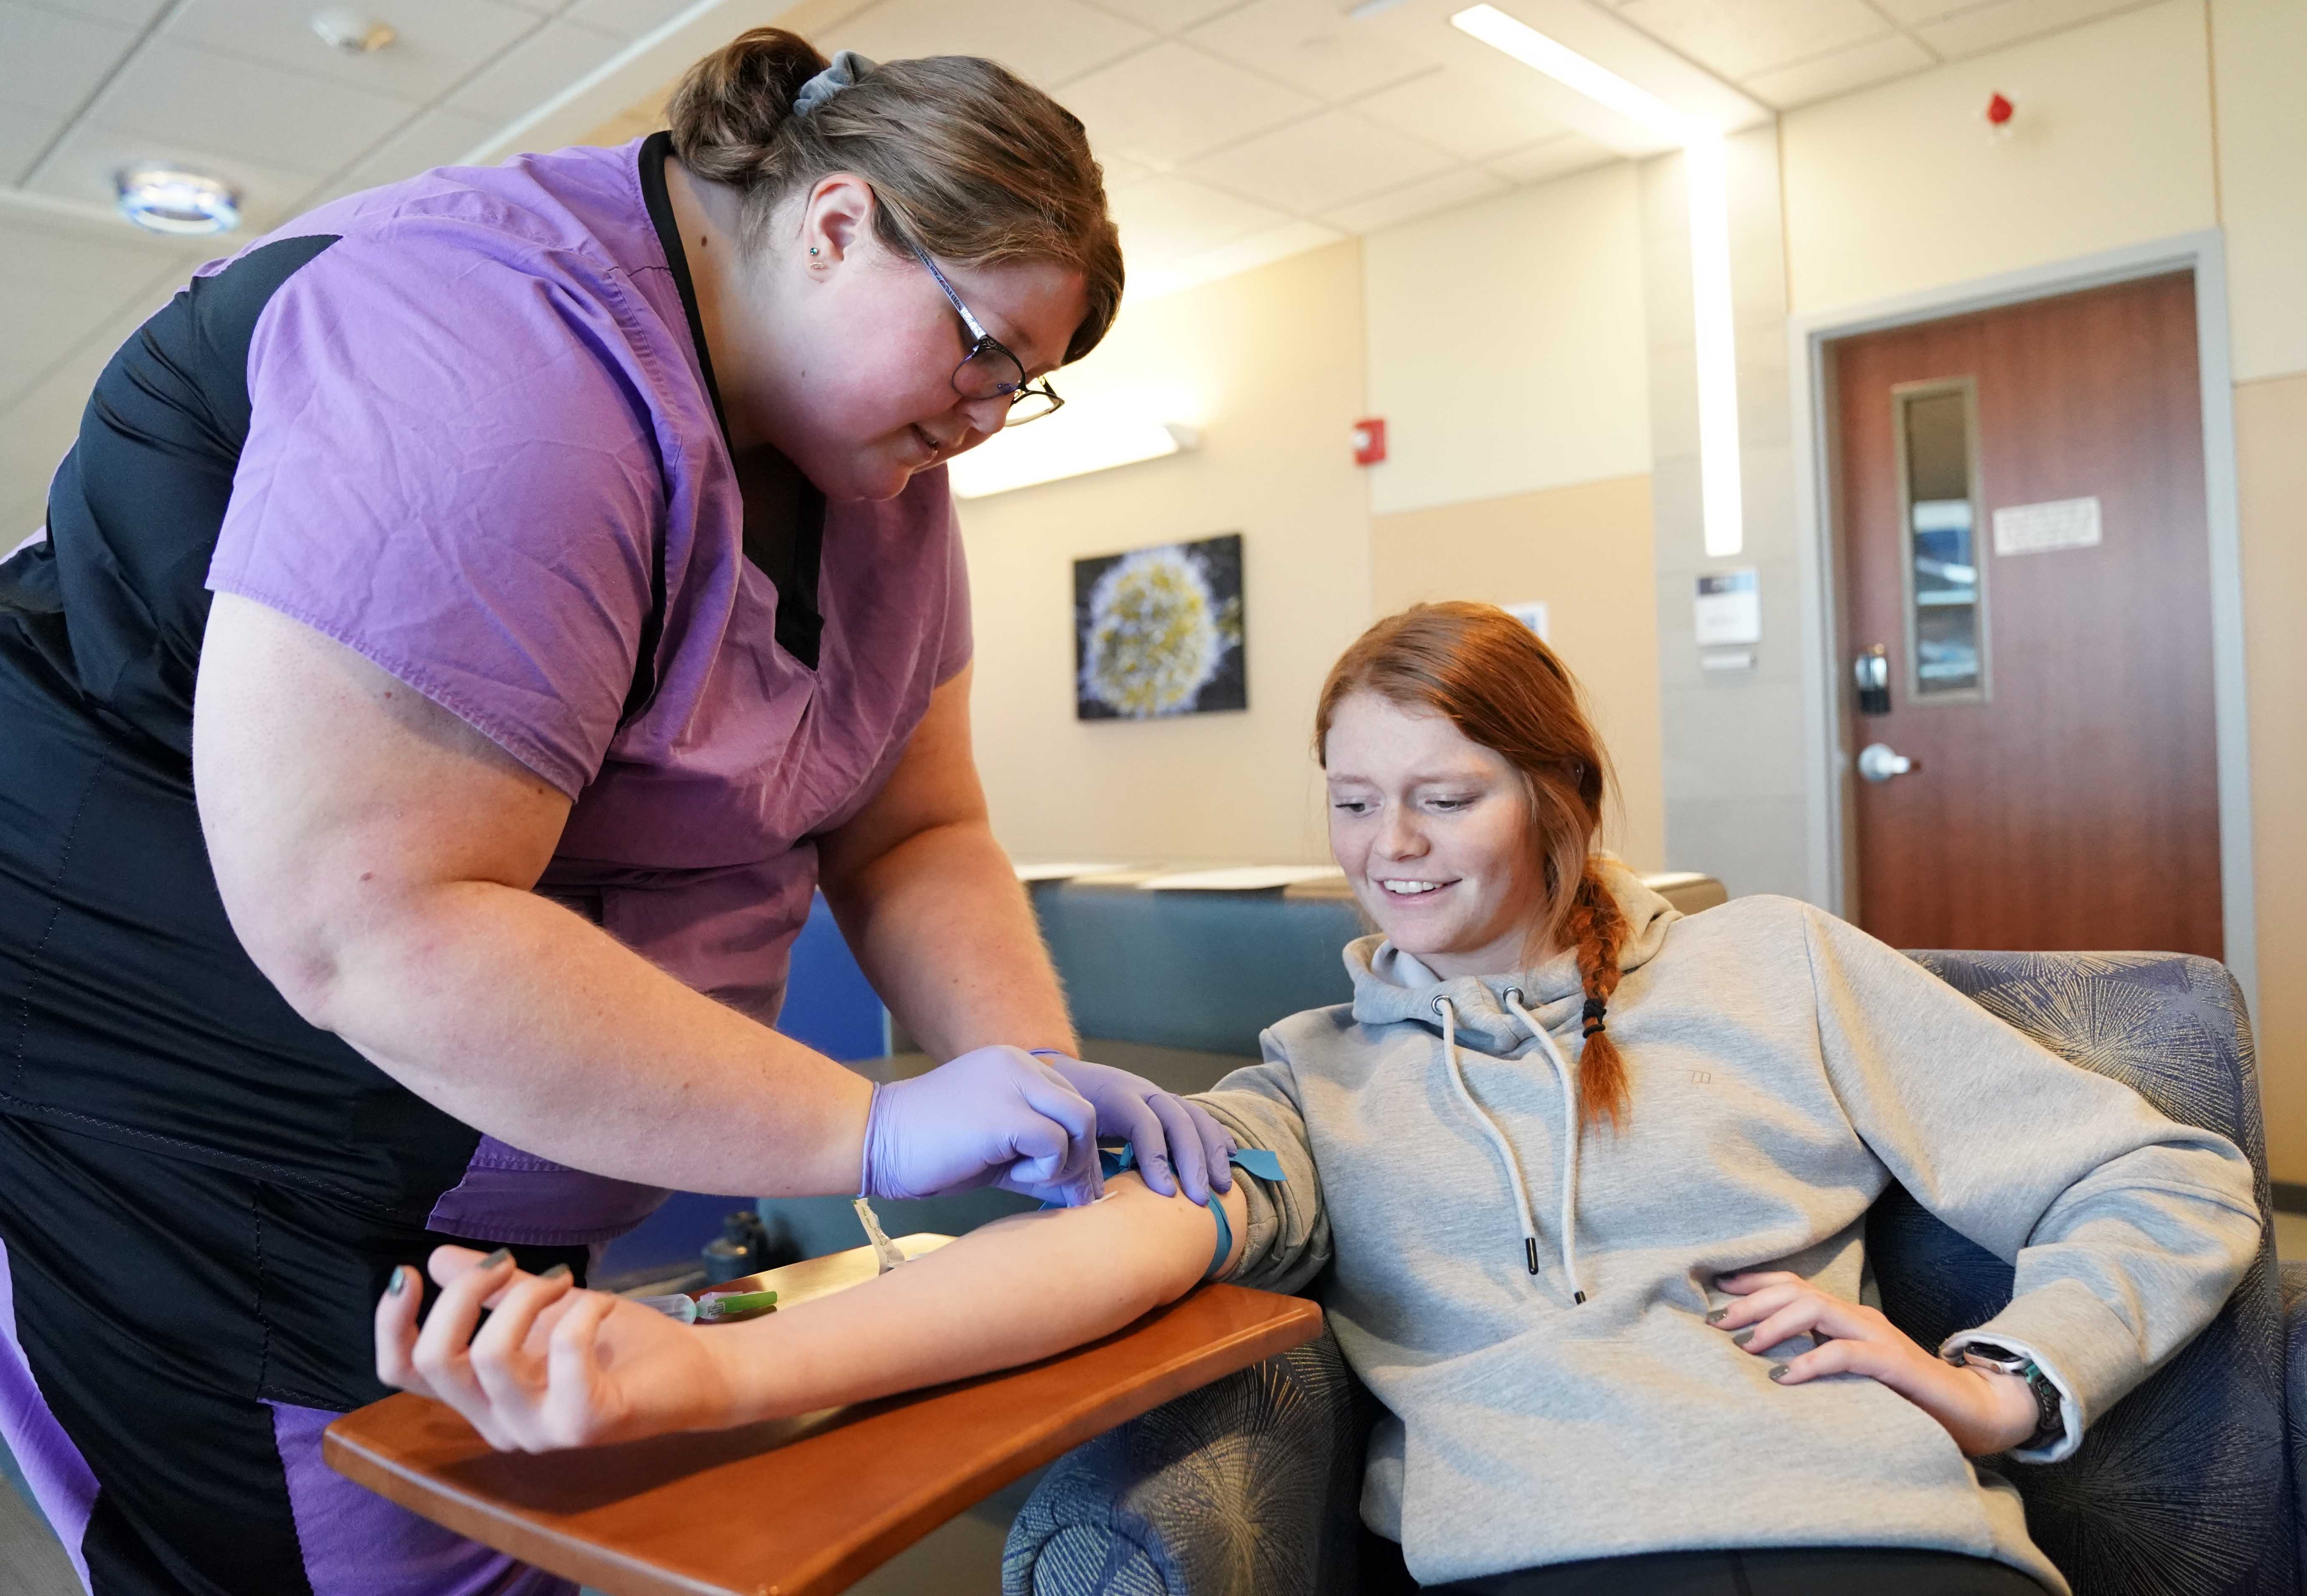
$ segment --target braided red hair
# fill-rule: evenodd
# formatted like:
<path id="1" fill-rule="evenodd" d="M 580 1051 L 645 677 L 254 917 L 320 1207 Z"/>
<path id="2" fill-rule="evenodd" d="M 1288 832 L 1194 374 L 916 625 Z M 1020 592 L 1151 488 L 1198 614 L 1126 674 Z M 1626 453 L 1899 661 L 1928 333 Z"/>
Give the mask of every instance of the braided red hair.
<path id="1" fill-rule="evenodd" d="M 1608 1005 L 1621 978 L 1617 960 L 1626 924 L 1591 855 L 1610 780 L 1608 757 L 1587 716 L 1576 682 L 1547 645 L 1506 613 L 1492 605 L 1456 601 L 1419 605 L 1374 623 L 1337 661 L 1322 688 L 1316 717 L 1315 754 L 1325 764 L 1326 738 L 1339 703 L 1354 692 L 1369 691 L 1397 704 L 1441 714 L 1471 741 L 1505 757 L 1523 777 L 1530 803 L 1531 843 L 1539 895 L 1524 951 L 1524 964 L 1534 964 L 1557 946 L 1574 948 L 1585 997 L 1583 1049 L 1578 1067 L 1581 1128 L 1601 1118 L 1622 1128 L 1631 1106 L 1625 1062 L 1605 1029 Z"/>

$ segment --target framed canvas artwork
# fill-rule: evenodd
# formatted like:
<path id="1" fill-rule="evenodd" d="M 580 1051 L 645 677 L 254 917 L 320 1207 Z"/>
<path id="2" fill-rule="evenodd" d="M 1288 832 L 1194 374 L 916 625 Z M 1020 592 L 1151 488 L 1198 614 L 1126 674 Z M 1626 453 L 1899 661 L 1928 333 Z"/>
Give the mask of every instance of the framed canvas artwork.
<path id="1" fill-rule="evenodd" d="M 1241 536 L 1229 534 L 1188 543 L 1169 544 L 1074 562 L 1074 590 L 1077 719 L 1146 719 L 1177 715 L 1243 709 L 1247 707 Z"/>

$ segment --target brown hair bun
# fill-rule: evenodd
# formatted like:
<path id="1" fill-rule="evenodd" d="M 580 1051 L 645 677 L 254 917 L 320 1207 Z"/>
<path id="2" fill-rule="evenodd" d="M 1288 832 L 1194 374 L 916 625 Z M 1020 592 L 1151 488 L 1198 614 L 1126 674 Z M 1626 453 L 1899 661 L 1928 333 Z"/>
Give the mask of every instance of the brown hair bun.
<path id="1" fill-rule="evenodd" d="M 806 40 L 782 29 L 754 28 L 690 66 L 666 107 L 676 154 L 691 173 L 744 193 L 749 232 L 759 237 L 779 202 L 834 172 L 853 173 L 871 185 L 879 200 L 875 231 L 886 248 L 909 254 L 912 242 L 939 261 L 980 267 L 1022 261 L 1051 261 L 1083 273 L 1088 309 L 1064 352 L 1067 362 L 1080 358 L 1102 339 L 1119 308 L 1125 279 L 1118 234 L 1108 211 L 1102 175 L 1080 121 L 1053 99 L 996 63 L 973 56 L 940 56 L 880 63 L 803 115 L 794 114 L 794 98 L 829 63 Z"/>

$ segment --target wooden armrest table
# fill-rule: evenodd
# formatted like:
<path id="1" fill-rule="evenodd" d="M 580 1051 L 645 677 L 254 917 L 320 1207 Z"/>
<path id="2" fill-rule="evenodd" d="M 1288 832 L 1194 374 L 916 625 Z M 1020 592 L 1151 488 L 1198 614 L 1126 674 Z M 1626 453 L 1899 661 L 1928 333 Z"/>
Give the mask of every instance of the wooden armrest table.
<path id="1" fill-rule="evenodd" d="M 1109 1337 L 1035 1364 L 892 1398 L 731 1430 L 669 1436 L 619 1446 L 538 1455 L 496 1453 L 449 1407 L 404 1393 L 346 1415 L 326 1430 L 323 1454 L 330 1467 L 423 1516 L 519 1558 L 616 1596 L 817 1596 L 842 1590 L 968 1506 L 1089 1437 L 1190 1390 L 1311 1339 L 1321 1332 L 1322 1310 L 1311 1301 L 1222 1284 L 1203 1286 Z M 870 1249 L 861 1248 L 713 1288 L 778 1291 L 786 1306 L 855 1284 L 876 1273 Z M 897 1243 L 911 1257 L 942 1245 L 948 1238 L 914 1234 Z"/>

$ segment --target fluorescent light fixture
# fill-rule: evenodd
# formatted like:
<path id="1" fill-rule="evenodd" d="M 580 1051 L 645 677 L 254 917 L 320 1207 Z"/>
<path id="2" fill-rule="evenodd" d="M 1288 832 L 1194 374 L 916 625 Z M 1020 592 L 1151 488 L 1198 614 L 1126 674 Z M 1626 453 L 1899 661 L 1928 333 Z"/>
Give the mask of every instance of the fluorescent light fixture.
<path id="1" fill-rule="evenodd" d="M 118 211 L 130 221 L 150 231 L 180 236 L 203 236 L 230 231 L 240 224 L 239 196 L 229 185 L 215 178 L 161 163 L 142 163 L 121 168 L 115 174 Z"/>
<path id="2" fill-rule="evenodd" d="M 1166 456 L 1196 447 L 1199 436 L 1191 427 L 1158 421 L 1146 412 L 1094 399 L 1076 400 L 1046 418 L 1001 433 L 952 460 L 948 469 L 956 496 L 973 499 Z"/>
<path id="3" fill-rule="evenodd" d="M 1720 130 L 1486 3 L 1458 12 L 1450 20 L 1459 30 L 1684 147 L 1693 280 L 1704 547 L 1709 558 L 1736 555 L 1744 545 L 1735 339 L 1732 319 L 1725 141 Z"/>

